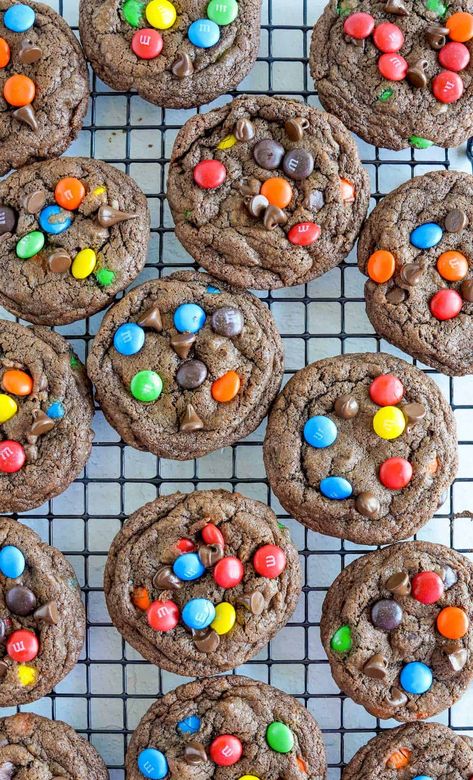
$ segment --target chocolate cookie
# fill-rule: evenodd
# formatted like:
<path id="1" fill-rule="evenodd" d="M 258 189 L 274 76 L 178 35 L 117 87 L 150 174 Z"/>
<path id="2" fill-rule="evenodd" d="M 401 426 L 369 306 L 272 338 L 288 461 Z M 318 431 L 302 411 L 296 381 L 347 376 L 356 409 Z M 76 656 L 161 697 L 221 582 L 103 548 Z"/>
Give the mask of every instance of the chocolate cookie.
<path id="1" fill-rule="evenodd" d="M 418 369 L 391 355 L 379 353 L 343 355 L 318 361 L 297 372 L 276 401 L 270 415 L 264 445 L 264 459 L 271 487 L 287 511 L 313 530 L 364 544 L 383 544 L 409 537 L 427 522 L 445 498 L 444 494 L 455 478 L 458 458 L 455 421 L 451 409 L 433 380 Z"/>
<path id="2" fill-rule="evenodd" d="M 473 338 L 473 236 L 471 229 L 473 222 L 473 176 L 455 171 L 435 171 L 410 180 L 384 198 L 368 219 L 358 245 L 359 269 L 370 278 L 365 287 L 367 313 L 378 334 L 423 362 L 446 374 L 461 375 L 473 373 L 473 360 L 471 346 Z"/>
<path id="3" fill-rule="evenodd" d="M 93 746 L 64 722 L 56 721 L 30 713 L 23 713 L 0 719 L 0 769 L 5 779 L 30 780 L 52 778 L 52 780 L 108 780 L 109 774 L 103 761 Z"/>
<path id="4" fill-rule="evenodd" d="M 168 198 L 176 226 L 176 235 L 193 257 L 211 273 L 237 286 L 266 289 L 295 285 L 311 280 L 339 264 L 351 250 L 366 213 L 369 196 L 369 179 L 360 162 L 354 141 L 339 121 L 332 116 L 294 100 L 262 96 L 245 96 L 207 114 L 191 117 L 178 134 L 173 150 L 168 180 Z"/>
<path id="5" fill-rule="evenodd" d="M 285 528 L 279 526 L 273 512 L 260 502 L 221 490 L 208 490 L 187 495 L 178 493 L 161 497 L 143 507 L 131 516 L 112 544 L 106 564 L 104 586 L 108 609 L 113 622 L 126 640 L 148 660 L 171 672 L 193 676 L 202 676 L 229 670 L 248 661 L 285 625 L 295 608 L 301 589 L 301 577 L 297 553 Z"/>
<path id="6" fill-rule="evenodd" d="M 267 780 L 279 780 L 284 777 L 293 780 L 324 780 L 326 773 L 325 749 L 319 727 L 309 713 L 295 699 L 268 685 L 240 676 L 223 676 L 215 678 L 197 681 L 179 687 L 154 704 L 143 717 L 132 737 L 126 758 L 127 780 L 140 780 L 144 777 L 159 778 L 170 776 L 187 780 L 197 775 L 222 780 L 226 778 L 263 778 Z"/>
<path id="7" fill-rule="evenodd" d="M 1 585 L 0 654 L 0 706 L 9 707 L 34 701 L 49 693 L 71 670 L 78 660 L 85 636 L 85 611 L 82 604 L 80 588 L 73 569 L 59 550 L 44 543 L 35 532 L 13 519 L 0 516 L 0 581 Z"/>
<path id="8" fill-rule="evenodd" d="M 473 677 L 473 564 L 464 556 L 442 545 L 425 542 L 406 542 L 376 551 L 357 559 L 341 572 L 329 590 L 324 603 L 321 624 L 321 638 L 329 659 L 333 676 L 343 691 L 377 717 L 408 721 L 427 718 L 451 706 L 463 695 Z"/>
<path id="9" fill-rule="evenodd" d="M 455 0 L 449 3 L 437 0 L 331 0 L 314 28 L 310 57 L 310 66 L 321 102 L 351 129 L 371 144 L 396 150 L 410 146 L 423 150 L 435 144 L 442 147 L 457 146 L 473 134 L 473 89 L 471 55 L 473 40 L 473 16 L 471 0 Z"/>
<path id="10" fill-rule="evenodd" d="M 24 512 L 39 506 L 47 500 L 63 492 L 82 470 L 90 453 L 93 436 L 92 428 L 93 406 L 90 388 L 83 366 L 61 336 L 42 327 L 28 328 L 12 322 L 0 321 L 0 474 L 0 505 L 3 512 Z"/>
<path id="11" fill-rule="evenodd" d="M 357 780 L 361 777 L 365 780 L 399 780 L 412 777 L 417 780 L 468 780 L 473 772 L 473 742 L 471 737 L 457 733 L 445 726 L 438 723 L 425 723 L 419 722 L 406 725 L 383 732 L 369 741 L 367 745 L 360 749 L 344 770 L 341 780 Z"/>
<path id="12" fill-rule="evenodd" d="M 191 108 L 211 101 L 236 87 L 250 71 L 256 60 L 259 47 L 261 0 L 173 0 L 80 0 L 80 36 L 87 56 L 100 78 L 113 88 L 122 91 L 136 90 L 142 97 L 159 106 L 175 108 Z"/>
<path id="13" fill-rule="evenodd" d="M 128 444 L 164 457 L 180 460 L 195 458 L 236 442 L 255 430 L 264 417 L 279 388 L 283 370 L 282 343 L 269 309 L 251 294 L 236 290 L 203 274 L 192 272 L 181 272 L 162 279 L 150 281 L 133 290 L 106 314 L 89 354 L 88 371 L 105 415 Z"/>
<path id="14" fill-rule="evenodd" d="M 121 171 L 103 162 L 81 158 L 65 158 L 36 164 L 15 173 L 0 184 L 0 304 L 19 317 L 38 324 L 55 325 L 68 323 L 90 316 L 111 303 L 116 294 L 130 284 L 142 269 L 146 260 L 150 223 L 146 198 L 133 180 Z"/>
<path id="15" fill-rule="evenodd" d="M 74 140 L 81 128 L 87 109 L 89 93 L 87 66 L 81 49 L 73 33 L 65 21 L 48 5 L 36 2 L 18 3 L 11 0 L 0 0 L 0 175 L 4 175 L 12 168 L 18 168 L 35 161 L 60 156 Z"/>

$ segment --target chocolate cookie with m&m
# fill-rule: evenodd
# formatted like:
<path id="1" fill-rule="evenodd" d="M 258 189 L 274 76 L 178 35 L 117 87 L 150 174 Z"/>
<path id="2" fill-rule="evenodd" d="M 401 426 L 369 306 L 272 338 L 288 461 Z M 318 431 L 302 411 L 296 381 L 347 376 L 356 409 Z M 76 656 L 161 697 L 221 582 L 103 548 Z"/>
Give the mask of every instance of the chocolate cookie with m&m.
<path id="1" fill-rule="evenodd" d="M 325 749 L 319 727 L 308 711 L 292 697 L 266 684 L 240 676 L 222 676 L 196 681 L 179 687 L 167 694 L 152 706 L 144 716 L 133 734 L 126 758 L 127 777 L 131 780 L 175 778 L 191 778 L 197 774 L 218 780 L 229 777 L 245 780 L 279 780 L 284 777 L 294 780 L 324 780 L 326 773 Z"/>
<path id="2" fill-rule="evenodd" d="M 150 223 L 146 198 L 133 180 L 121 171 L 104 162 L 82 158 L 64 158 L 28 166 L 0 183 L 0 304 L 16 315 L 37 324 L 54 325 L 69 323 L 90 316 L 111 303 L 117 293 L 133 281 L 145 265 Z"/>
<path id="3" fill-rule="evenodd" d="M 473 134 L 473 91 L 471 54 L 473 43 L 473 10 L 469 0 L 367 0 L 331 0 L 314 28 L 310 57 L 311 70 L 321 102 L 350 128 L 369 143 L 396 150 L 410 146 L 419 149 L 425 149 L 434 144 L 444 147 L 457 146 Z"/>
<path id="4" fill-rule="evenodd" d="M 450 375 L 464 375 L 473 373 L 471 343 L 473 336 L 473 175 L 454 171 L 435 171 L 410 180 L 385 197 L 374 210 L 365 224 L 358 246 L 359 269 L 369 277 L 365 287 L 367 313 L 378 334 L 424 363 Z"/>
<path id="5" fill-rule="evenodd" d="M 81 592 L 73 569 L 59 550 L 45 544 L 35 532 L 13 519 L 0 516 L 0 706 L 9 707 L 34 701 L 49 693 L 71 670 L 78 661 L 85 635 L 85 612 L 81 600 Z"/>
<path id="6" fill-rule="evenodd" d="M 248 661 L 285 625 L 295 608 L 301 589 L 301 578 L 297 552 L 286 529 L 278 524 L 274 513 L 260 502 L 220 489 L 161 497 L 143 507 L 130 517 L 112 544 L 106 564 L 104 585 L 107 604 L 112 620 L 125 639 L 148 660 L 171 672 L 192 676 L 203 676 L 229 670 Z"/>
<path id="7" fill-rule="evenodd" d="M 81 363 L 61 336 L 43 327 L 28 328 L 13 322 L 0 321 L 0 504 L 3 512 L 24 512 L 39 506 L 65 490 L 80 473 L 90 454 L 93 436 L 92 428 L 93 406 L 90 386 Z"/>
<path id="8" fill-rule="evenodd" d="M 433 380 L 418 369 L 391 355 L 379 353 L 339 355 L 313 363 L 295 374 L 272 407 L 264 444 L 264 459 L 271 487 L 286 510 L 312 530 L 364 544 L 383 544 L 409 537 L 428 521 L 445 498 L 445 493 L 455 478 L 458 459 L 455 421 L 451 409 Z"/>
<path id="9" fill-rule="evenodd" d="M 357 559 L 345 568 L 330 588 L 324 602 L 321 623 L 321 638 L 330 662 L 332 673 L 341 690 L 377 717 L 411 721 L 430 717 L 453 705 L 466 691 L 473 677 L 473 566 L 468 558 L 442 545 L 425 542 L 406 542 L 376 551 Z"/>
<path id="10" fill-rule="evenodd" d="M 92 346 L 87 367 L 105 415 L 129 445 L 172 459 L 188 460 L 234 443 L 254 431 L 265 416 L 279 388 L 283 370 L 282 343 L 269 309 L 254 296 L 196 272 L 180 272 L 164 278 L 148 282 L 133 290 L 107 313 Z"/>
<path id="11" fill-rule="evenodd" d="M 360 162 L 354 141 L 340 122 L 332 116 L 294 100 L 262 96 L 246 96 L 208 114 L 192 117 L 178 134 L 172 153 L 167 194 L 176 226 L 176 235 L 193 257 L 212 274 L 237 286 L 264 289 L 295 285 L 309 281 L 339 264 L 351 250 L 366 213 L 369 196 L 368 177 Z"/>
<path id="12" fill-rule="evenodd" d="M 10 0 L 0 0 L 0 176 L 13 169 L 36 161 L 60 156 L 74 140 L 81 128 L 87 109 L 89 93 L 87 66 L 81 49 L 73 33 L 63 18 L 48 5 L 30 0 L 21 3 Z"/>
<path id="13" fill-rule="evenodd" d="M 113 88 L 122 91 L 136 90 L 142 97 L 159 106 L 175 108 L 190 108 L 209 102 L 240 84 L 255 63 L 259 47 L 261 0 L 98 0 L 81 0 L 79 21 L 81 40 L 87 56 L 99 77 Z"/>

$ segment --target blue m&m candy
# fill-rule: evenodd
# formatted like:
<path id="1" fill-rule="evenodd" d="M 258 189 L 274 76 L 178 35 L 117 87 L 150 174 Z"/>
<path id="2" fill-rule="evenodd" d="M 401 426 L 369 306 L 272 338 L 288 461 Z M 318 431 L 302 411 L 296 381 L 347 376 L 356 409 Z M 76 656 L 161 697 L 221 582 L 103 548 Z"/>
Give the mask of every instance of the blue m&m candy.
<path id="1" fill-rule="evenodd" d="M 406 664 L 402 670 L 400 676 L 400 682 L 403 689 L 409 693 L 420 695 L 426 692 L 431 688 L 433 680 L 433 675 L 431 669 L 425 664 L 421 662 L 413 662 Z"/>
<path id="2" fill-rule="evenodd" d="M 308 419 L 304 427 L 304 440 L 311 446 L 317 448 L 325 448 L 334 443 L 337 437 L 337 428 L 334 422 L 328 417 L 318 415 Z"/>
<path id="3" fill-rule="evenodd" d="M 164 754 L 160 751 L 154 748 L 148 748 L 142 751 L 141 751 L 138 757 L 138 767 L 143 776 L 152 780 L 163 780 L 169 772 L 168 763 Z"/>
<path id="4" fill-rule="evenodd" d="M 26 4 L 19 4 L 10 7 L 4 14 L 3 21 L 5 27 L 13 32 L 22 33 L 27 31 L 33 26 L 35 19 L 35 11 Z"/>
<path id="5" fill-rule="evenodd" d="M 41 228 L 44 232 L 55 235 L 61 234 L 71 226 L 72 222 L 72 217 L 69 213 L 64 211 L 59 205 L 49 205 L 40 212 L 38 220 Z"/>
<path id="6" fill-rule="evenodd" d="M 342 477 L 331 476 L 323 479 L 320 484 L 321 493 L 327 498 L 335 500 L 341 500 L 350 497 L 352 493 L 352 487 L 349 481 Z"/>
<path id="7" fill-rule="evenodd" d="M 145 332 L 142 327 L 132 322 L 121 325 L 114 334 L 114 346 L 117 352 L 123 355 L 129 356 L 138 353 L 145 343 Z"/>
<path id="8" fill-rule="evenodd" d="M 203 598 L 195 598 L 187 602 L 183 608 L 181 616 L 183 621 L 187 627 L 196 630 L 202 630 L 206 628 L 212 623 L 215 618 L 215 608 L 211 601 Z"/>
<path id="9" fill-rule="evenodd" d="M 435 779 L 430 776 L 422 775 L 421 776 L 417 776 L 412 779 L 413 780 L 433 780 Z"/>
<path id="10" fill-rule="evenodd" d="M 200 19 L 193 22 L 188 29 L 188 37 L 192 44 L 199 48 L 207 49 L 217 44 L 220 38 L 220 26 L 210 19 Z"/>
<path id="11" fill-rule="evenodd" d="M 47 408 L 46 412 L 49 417 L 54 420 L 61 419 L 65 416 L 65 411 L 63 405 L 60 401 L 55 401 Z"/>
<path id="12" fill-rule="evenodd" d="M 203 309 L 199 305 L 192 303 L 179 305 L 174 314 L 174 325 L 179 332 L 185 332 L 196 333 L 204 326 L 206 319 L 206 315 Z"/>
<path id="13" fill-rule="evenodd" d="M 220 289 L 214 286 L 210 285 L 208 285 L 207 288 L 207 293 L 212 294 L 220 294 Z"/>
<path id="14" fill-rule="evenodd" d="M 441 226 L 436 223 L 424 223 L 413 230 L 410 235 L 410 241 L 413 246 L 420 249 L 428 249 L 436 246 L 441 241 L 443 233 Z"/>
<path id="15" fill-rule="evenodd" d="M 13 579 L 20 577 L 23 573 L 25 568 L 25 559 L 23 553 L 16 547 L 11 545 L 7 545 L 0 550 L 0 572 L 6 577 Z"/>
<path id="16" fill-rule="evenodd" d="M 175 561 L 173 565 L 174 574 L 181 580 L 186 581 L 190 581 L 198 579 L 204 574 L 206 570 L 196 552 L 181 554 Z"/>
<path id="17" fill-rule="evenodd" d="M 201 720 L 199 716 L 195 715 L 191 715 L 178 722 L 177 729 L 180 733 L 185 734 L 193 734 L 197 733 L 200 729 L 201 725 Z"/>

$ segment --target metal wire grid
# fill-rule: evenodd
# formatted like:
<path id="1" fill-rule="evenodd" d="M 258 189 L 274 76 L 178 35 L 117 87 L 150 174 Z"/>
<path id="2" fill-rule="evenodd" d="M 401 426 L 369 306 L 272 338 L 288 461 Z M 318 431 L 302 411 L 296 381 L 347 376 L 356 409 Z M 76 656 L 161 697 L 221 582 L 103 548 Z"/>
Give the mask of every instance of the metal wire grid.
<path id="1" fill-rule="evenodd" d="M 76 668 L 51 695 L 24 709 L 67 721 L 92 741 L 107 762 L 112 780 L 124 779 L 124 757 L 129 736 L 155 697 L 185 680 L 151 666 L 125 643 L 110 622 L 103 598 L 102 583 L 103 566 L 111 540 L 129 513 L 159 494 L 221 486 L 268 502 L 287 525 L 300 552 L 305 581 L 302 597 L 291 622 L 252 662 L 236 670 L 290 692 L 307 706 L 323 729 L 328 755 L 330 780 L 340 779 L 341 768 L 357 749 L 379 730 L 381 723 L 341 694 L 333 681 L 319 639 L 320 608 L 327 589 L 342 567 L 367 549 L 312 533 L 287 516 L 269 489 L 262 461 L 263 426 L 243 442 L 194 462 L 173 463 L 125 446 L 97 409 L 93 453 L 83 475 L 64 494 L 35 511 L 19 516 L 48 542 L 61 548 L 75 567 L 83 592 L 89 620 L 83 656 Z M 138 282 L 193 265 L 191 259 L 176 242 L 165 196 L 165 181 L 170 152 L 176 132 L 193 112 L 166 111 L 149 105 L 134 95 L 112 92 L 93 75 L 90 112 L 81 135 L 68 153 L 105 159 L 135 177 L 148 196 L 153 217 L 148 265 Z M 345 264 L 308 285 L 261 295 L 274 314 L 285 343 L 287 377 L 317 358 L 355 351 L 389 351 L 411 360 L 375 335 L 364 313 L 363 282 L 352 253 Z M 239 92 L 290 95 L 318 106 L 307 63 L 312 26 L 325 0 L 265 0 L 262 19 L 262 43 L 258 62 Z M 444 506 L 418 537 L 444 543 L 471 556 L 473 537 L 469 520 L 454 516 L 469 507 L 468 494 L 473 477 L 470 466 L 473 441 L 473 378 L 450 379 L 422 366 L 439 384 L 454 409 L 459 423 L 461 463 L 460 473 Z M 394 153 L 359 142 L 360 153 L 372 179 L 373 203 L 404 180 L 437 167 L 471 170 L 465 148 L 450 152 L 439 149 Z M 58 330 L 84 359 L 102 314 Z M 470 714 L 473 695 L 468 695 L 450 711 L 435 719 L 463 732 L 473 728 Z M 78 0 L 46 0 L 77 30 Z M 217 105 L 229 99 L 227 95 L 212 104 Z"/>

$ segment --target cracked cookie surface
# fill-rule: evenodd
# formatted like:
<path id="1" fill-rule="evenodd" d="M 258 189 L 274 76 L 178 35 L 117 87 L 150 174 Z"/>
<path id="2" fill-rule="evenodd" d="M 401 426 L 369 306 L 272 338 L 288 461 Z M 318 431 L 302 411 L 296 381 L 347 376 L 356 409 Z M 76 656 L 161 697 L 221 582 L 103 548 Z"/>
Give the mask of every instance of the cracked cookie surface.
<path id="1" fill-rule="evenodd" d="M 299 371 L 288 383 L 272 407 L 264 444 L 264 461 L 271 486 L 286 510 L 313 530 L 364 544 L 382 544 L 408 537 L 429 520 L 455 477 L 457 466 L 456 426 L 451 409 L 435 383 L 424 373 L 396 357 L 380 353 L 341 355 L 319 361 Z M 394 387 L 395 396 L 391 399 L 373 390 L 384 380 Z M 316 441 L 320 430 L 325 438 Z"/>
<path id="2" fill-rule="evenodd" d="M 473 635 L 472 616 L 473 567 L 468 558 L 442 545 L 425 542 L 405 542 L 370 553 L 356 560 L 344 569 L 330 588 L 324 603 L 321 624 L 321 638 L 329 659 L 333 676 L 343 691 L 377 717 L 411 721 L 432 716 L 451 706 L 465 693 L 473 676 Z M 461 618 L 461 631 L 451 631 L 453 618 Z M 343 626 L 344 636 L 339 633 Z"/>
<path id="3" fill-rule="evenodd" d="M 64 158 L 35 164 L 13 174 L 0 184 L 0 303 L 13 313 L 36 324 L 53 325 L 69 323 L 92 315 L 112 302 L 116 294 L 133 281 L 145 265 L 150 223 L 146 198 L 133 180 L 122 172 L 104 162 L 82 158 Z M 92 253 L 92 264 L 83 271 L 78 265 L 77 257 L 84 253 Z M 13 228 L 7 232 L 1 222 L 5 210 L 11 215 Z M 39 244 L 25 253 L 17 248 L 34 238 Z M 60 233 L 49 232 L 58 229 L 54 221 L 62 220 Z M 49 209 L 58 211 L 44 221 Z M 70 210 L 58 205 L 72 203 Z M 117 216 L 117 211 L 126 216 Z"/>
<path id="4" fill-rule="evenodd" d="M 60 156 L 74 140 L 81 128 L 87 109 L 89 94 L 87 66 L 81 49 L 73 33 L 63 18 L 47 5 L 29 0 L 27 6 L 35 11 L 35 24 L 24 32 L 15 32 L 7 28 L 3 22 L 5 12 L 16 4 L 9 0 L 0 0 L 0 37 L 6 41 L 10 50 L 9 62 L 0 70 L 0 175 L 4 175 L 12 168 L 19 168 L 34 161 Z M 36 129 L 14 116 L 15 107 L 9 104 L 3 96 L 6 81 L 15 75 L 26 76 L 34 85 L 36 92 L 31 104 L 37 125 Z M 24 54 L 24 49 L 39 50 L 38 55 Z"/>
<path id="5" fill-rule="evenodd" d="M 265 415 L 279 388 L 283 370 L 282 343 L 269 309 L 254 296 L 196 272 L 179 272 L 165 278 L 148 282 L 130 292 L 106 314 L 90 352 L 87 368 L 105 415 L 129 445 L 169 458 L 187 460 L 232 444 L 255 430 Z M 132 329 L 138 341 L 132 354 L 122 354 L 115 348 L 115 337 L 120 327 L 120 334 Z"/>
<path id="6" fill-rule="evenodd" d="M 368 315 L 377 333 L 422 362 L 450 375 L 463 375 L 472 373 L 471 343 L 473 336 L 473 241 L 471 229 L 473 222 L 473 176 L 455 171 L 435 171 L 406 182 L 383 199 L 368 218 L 361 235 L 358 247 L 358 259 L 360 270 L 368 276 L 370 257 L 379 250 L 390 252 L 393 258 L 392 276 L 381 283 L 369 279 L 365 286 L 366 306 Z M 421 248 L 412 244 L 412 231 L 425 224 L 437 226 L 437 233 L 428 243 L 436 242 L 434 246 Z M 435 301 L 440 293 L 453 299 L 454 308 L 449 319 L 439 321 Z M 445 259 L 450 260 L 447 267 L 441 264 Z"/>
<path id="7" fill-rule="evenodd" d="M 176 226 L 176 235 L 193 257 L 212 274 L 235 285 L 249 288 L 266 289 L 297 285 L 317 277 L 340 263 L 351 250 L 366 213 L 369 195 L 369 179 L 361 165 L 355 144 L 341 123 L 335 117 L 293 100 L 260 96 L 244 96 L 219 109 L 190 118 L 177 137 L 172 154 L 167 194 Z M 196 175 L 210 165 L 217 167 L 221 185 L 204 190 L 196 181 Z"/>

